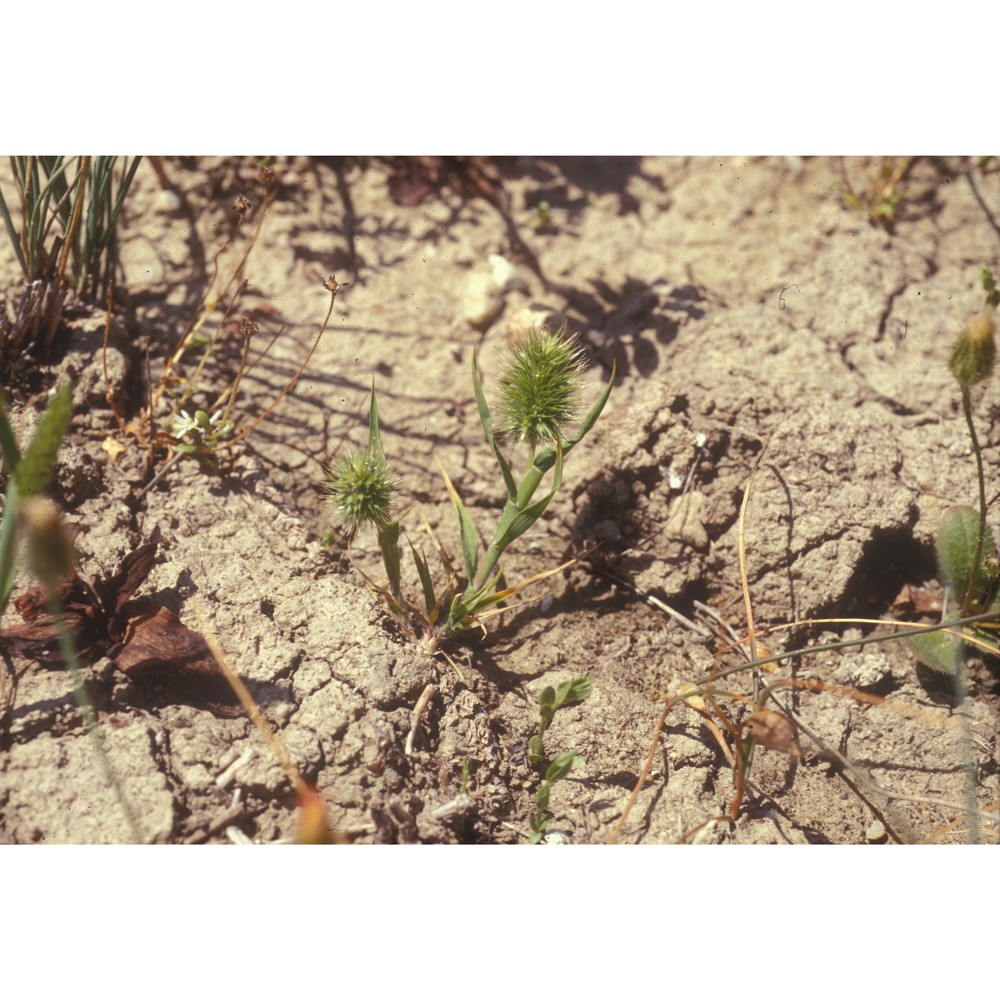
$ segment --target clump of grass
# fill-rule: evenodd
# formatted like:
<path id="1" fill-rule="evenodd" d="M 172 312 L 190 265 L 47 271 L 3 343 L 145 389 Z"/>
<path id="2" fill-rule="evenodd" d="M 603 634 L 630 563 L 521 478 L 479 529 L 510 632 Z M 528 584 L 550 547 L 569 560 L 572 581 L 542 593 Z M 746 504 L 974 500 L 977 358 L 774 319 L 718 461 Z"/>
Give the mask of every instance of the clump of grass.
<path id="1" fill-rule="evenodd" d="M 12 317 L 0 310 L 0 361 L 30 349 L 45 350 L 51 348 L 69 291 L 75 292 L 84 302 L 96 302 L 106 297 L 118 265 L 117 223 L 141 158 L 100 157 L 24 156 L 9 158 L 18 198 L 17 221 L 0 192 L 0 216 L 26 283 Z"/>
<path id="2" fill-rule="evenodd" d="M 865 215 L 871 223 L 890 231 L 895 227 L 897 209 L 907 196 L 907 190 L 901 185 L 913 165 L 914 157 L 883 158 L 877 170 L 866 177 L 864 185 L 856 188 L 851 184 L 846 166 L 842 170 L 842 177 L 831 186 L 839 191 L 846 206 Z"/>
<path id="3" fill-rule="evenodd" d="M 544 328 L 534 333 L 505 360 L 500 379 L 500 436 L 528 449 L 525 471 L 518 481 L 494 431 L 492 415 L 482 387 L 475 356 L 472 363 L 473 390 L 487 443 L 495 456 L 507 499 L 489 546 L 482 552 L 474 523 L 449 477 L 440 469 L 459 521 L 465 584 L 459 588 L 451 559 L 440 553 L 449 581 L 439 595 L 426 559 L 418 547 L 409 544 L 425 600 L 421 609 L 402 595 L 399 546 L 402 515 L 391 517 L 395 491 L 382 448 L 374 383 L 370 400 L 368 446 L 334 463 L 325 485 L 330 501 L 353 535 L 367 523 L 376 529 L 389 589 L 374 584 L 409 634 L 434 643 L 439 632 L 447 637 L 481 624 L 505 602 L 529 584 L 558 571 L 561 566 L 513 586 L 506 586 L 500 561 L 507 548 L 542 516 L 561 485 L 565 458 L 593 427 L 610 395 L 615 375 L 571 436 L 565 426 L 577 417 L 583 361 L 579 347 L 561 331 L 554 333 Z M 542 497 L 535 499 L 549 473 L 552 478 Z"/>

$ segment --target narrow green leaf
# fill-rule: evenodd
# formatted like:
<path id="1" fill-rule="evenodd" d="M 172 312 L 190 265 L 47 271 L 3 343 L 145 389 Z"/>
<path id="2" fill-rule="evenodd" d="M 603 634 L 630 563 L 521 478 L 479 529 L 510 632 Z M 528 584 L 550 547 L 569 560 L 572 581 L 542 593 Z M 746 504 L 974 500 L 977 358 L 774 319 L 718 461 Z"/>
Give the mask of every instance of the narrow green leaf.
<path id="1" fill-rule="evenodd" d="M 551 783 L 547 775 L 546 778 L 536 794 L 536 809 L 539 814 L 544 813 L 548 808 L 550 799 Z M 548 768 L 551 772 L 552 767 Z"/>
<path id="2" fill-rule="evenodd" d="M 7 606 L 12 592 L 16 570 L 16 535 L 19 511 L 19 494 L 15 478 L 11 475 L 8 485 L 0 530 L 0 615 L 2 615 Z"/>
<path id="3" fill-rule="evenodd" d="M 380 436 L 377 403 L 375 388 L 375 381 L 373 376 L 370 398 L 369 437 L 369 448 L 380 455 L 384 455 Z"/>
<path id="4" fill-rule="evenodd" d="M 10 476 L 20 463 L 21 457 L 20 450 L 6 411 L 2 396 L 0 396 L 0 456 L 3 460 L 7 472 Z"/>
<path id="5" fill-rule="evenodd" d="M 28 266 L 22 250 L 20 238 L 14 226 L 5 200 L 0 190 L 0 215 L 2 215 L 9 241 L 14 251 L 20 266 L 25 277 L 28 277 Z"/>
<path id="6" fill-rule="evenodd" d="M 69 427 L 73 408 L 72 392 L 69 385 L 63 385 L 50 402 L 40 421 L 36 432 L 14 473 L 21 494 L 26 497 L 37 494 L 46 488 L 51 477 L 59 447 Z"/>
<path id="7" fill-rule="evenodd" d="M 442 464 L 438 461 L 439 469 L 444 479 L 447 490 L 458 515 L 463 556 L 467 579 L 470 583 L 475 579 L 478 562 L 479 543 L 477 533 L 469 515 L 456 490 Z"/>
<path id="8" fill-rule="evenodd" d="M 400 520 L 396 519 L 384 525 L 377 526 L 377 538 L 383 557 L 383 562 L 389 582 L 390 590 L 394 598 L 398 601 L 400 597 L 401 587 L 401 570 L 398 543 L 400 531 Z"/>
<path id="9" fill-rule="evenodd" d="M 554 697 L 553 708 L 558 709 L 564 706 L 581 702 L 587 699 L 592 692 L 593 686 L 592 679 L 588 676 L 575 678 L 560 685 Z"/>
<path id="10" fill-rule="evenodd" d="M 548 818 L 546 815 L 533 813 L 529 818 L 529 824 L 532 831 L 529 837 L 529 843 L 533 845 L 539 844 L 542 840 L 545 834 Z"/>
<path id="11" fill-rule="evenodd" d="M 498 462 L 509 498 L 513 499 L 517 494 L 517 487 L 510 467 L 496 443 L 493 432 L 491 416 L 478 374 L 475 350 L 472 359 L 472 378 L 477 407 L 486 438 Z"/>
<path id="12" fill-rule="evenodd" d="M 481 384 L 478 373 L 476 351 L 472 353 L 472 380 L 477 407 L 487 442 L 492 445 L 494 440 L 491 415 Z"/>
<path id="13" fill-rule="evenodd" d="M 410 543 L 411 552 L 421 583 L 428 619 L 432 621 L 436 619 L 439 608 L 438 602 L 435 596 L 432 577 L 427 562 L 419 551 Z"/>

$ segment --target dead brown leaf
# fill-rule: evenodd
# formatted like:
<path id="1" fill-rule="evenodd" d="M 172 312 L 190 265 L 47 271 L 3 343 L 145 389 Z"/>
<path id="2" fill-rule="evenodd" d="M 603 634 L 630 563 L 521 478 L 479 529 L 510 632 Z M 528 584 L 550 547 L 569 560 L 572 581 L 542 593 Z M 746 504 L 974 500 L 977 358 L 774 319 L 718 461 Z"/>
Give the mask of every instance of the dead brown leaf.
<path id="1" fill-rule="evenodd" d="M 92 661 L 104 655 L 133 680 L 156 683 L 176 702 L 208 709 L 216 715 L 234 717 L 245 713 L 201 635 L 184 626 L 176 614 L 149 598 L 132 599 L 132 595 L 144 583 L 153 566 L 161 533 L 157 527 L 147 542 L 125 557 L 113 575 L 92 585 L 78 575 L 62 584 L 58 591 L 66 626 L 79 656 Z M 37 586 L 16 598 L 13 604 L 25 623 L 0 631 L 0 641 L 8 653 L 42 662 L 62 662 L 55 621 L 47 609 L 47 594 Z"/>

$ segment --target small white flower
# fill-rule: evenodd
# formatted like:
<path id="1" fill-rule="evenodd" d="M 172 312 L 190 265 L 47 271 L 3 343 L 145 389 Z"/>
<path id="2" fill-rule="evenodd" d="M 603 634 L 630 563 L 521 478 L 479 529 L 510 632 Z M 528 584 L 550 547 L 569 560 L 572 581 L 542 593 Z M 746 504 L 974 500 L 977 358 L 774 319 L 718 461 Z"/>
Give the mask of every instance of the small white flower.
<path id="1" fill-rule="evenodd" d="M 176 439 L 180 440 L 192 435 L 191 443 L 200 444 L 204 443 L 206 439 L 212 437 L 210 432 L 216 429 L 222 417 L 223 411 L 219 410 L 210 417 L 202 410 L 196 410 L 193 417 L 183 408 L 174 419 L 172 430 Z"/>
<path id="2" fill-rule="evenodd" d="M 194 432 L 200 437 L 201 428 L 198 423 L 187 411 L 182 409 L 178 415 L 174 417 L 172 430 L 176 439 L 181 440 L 190 433 Z"/>

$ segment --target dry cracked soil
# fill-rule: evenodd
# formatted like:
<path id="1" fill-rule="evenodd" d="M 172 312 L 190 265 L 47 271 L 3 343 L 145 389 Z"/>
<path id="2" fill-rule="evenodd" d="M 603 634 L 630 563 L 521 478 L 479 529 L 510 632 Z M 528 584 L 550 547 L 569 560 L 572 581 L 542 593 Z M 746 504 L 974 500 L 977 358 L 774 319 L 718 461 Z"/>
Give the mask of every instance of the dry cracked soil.
<path id="1" fill-rule="evenodd" d="M 356 843 L 527 843 L 542 772 L 527 756 L 543 688 L 589 674 L 591 697 L 558 711 L 544 739 L 548 759 L 577 748 L 578 763 L 551 791 L 546 842 L 607 843 L 644 768 L 665 699 L 712 671 L 743 663 L 731 640 L 747 629 L 739 559 L 740 503 L 758 458 L 745 518 L 746 579 L 757 630 L 827 618 L 931 620 L 942 594 L 932 544 L 944 509 L 976 500 L 975 464 L 947 360 L 955 335 L 982 307 L 979 265 L 998 267 L 1000 184 L 968 158 L 915 159 L 889 226 L 845 204 L 835 184 L 846 177 L 857 192 L 878 181 L 881 161 L 798 158 L 517 158 L 443 161 L 277 158 L 270 206 L 254 158 L 144 159 L 120 224 L 121 291 L 106 351 L 104 312 L 70 307 L 51 353 L 9 360 L 1 381 L 21 440 L 30 435 L 52 386 L 69 379 L 76 404 L 51 491 L 73 529 L 80 574 L 100 580 L 159 527 L 159 555 L 141 591 L 220 644 L 304 778 L 322 793 L 332 827 Z M 676 704 L 668 714 L 642 789 L 617 835 L 621 843 L 884 843 L 969 840 L 969 798 L 981 809 L 979 836 L 997 839 L 999 667 L 995 659 L 970 656 L 965 723 L 949 687 L 918 670 L 911 650 L 900 640 L 799 655 L 762 674 L 799 728 L 801 756 L 758 745 L 736 820 L 730 735 L 717 714 Z M 562 485 L 544 518 L 510 548 L 504 570 L 512 582 L 576 560 L 524 592 L 525 603 L 437 652 L 404 636 L 366 579 L 383 572 L 374 536 L 348 541 L 324 497 L 323 480 L 332 457 L 365 441 L 371 379 L 377 386 L 383 443 L 406 504 L 408 537 L 433 556 L 433 539 L 460 564 L 459 528 L 437 462 L 448 472 L 481 534 L 490 537 L 505 491 L 479 421 L 469 373 L 474 351 L 488 398 L 509 344 L 539 323 L 576 333 L 588 359 L 585 399 L 596 399 L 616 366 L 616 384 L 597 426 L 566 460 Z M 247 718 L 225 718 L 179 697 L 168 679 L 144 685 L 97 658 L 84 668 L 108 758 L 147 843 L 272 842 L 297 836 L 296 797 L 279 760 Z M 0 758 L 0 843 L 120 843 L 134 836 L 117 795 L 107 781 L 66 670 L 13 658 L 18 680 Z M 194 383 L 187 407 L 209 409 L 239 368 L 243 313 L 260 325 L 233 411 L 238 433 L 271 407 L 307 355 L 331 304 L 330 275 L 343 285 L 318 346 L 296 385 L 244 440 L 209 460 L 142 444 L 150 432 L 140 415 L 186 328 L 215 344 L 196 376 L 200 347 L 187 351 L 174 370 Z M 774 631 L 763 638 L 772 653 L 875 634 L 871 624 L 812 624 Z M 974 400 L 990 495 L 999 489 L 1000 412 L 993 382 Z M 754 679 L 745 669 L 717 681 L 716 703 L 735 726 L 748 717 Z M 9 246 L 0 247 L 0 285 L 14 302 L 20 274 Z M 169 426 L 170 393 L 157 401 L 156 429 Z M 242 227 L 233 204 L 241 195 L 252 203 Z M 247 288 L 226 283 L 239 266 Z M 33 584 L 21 570 L 15 595 Z M 403 582 L 419 592 L 411 564 Z M 20 622 L 12 604 L 1 625 Z"/>

